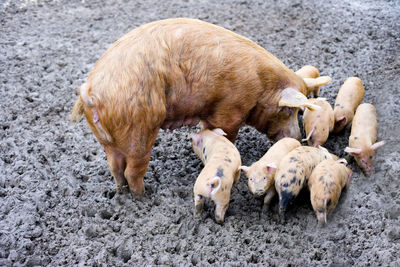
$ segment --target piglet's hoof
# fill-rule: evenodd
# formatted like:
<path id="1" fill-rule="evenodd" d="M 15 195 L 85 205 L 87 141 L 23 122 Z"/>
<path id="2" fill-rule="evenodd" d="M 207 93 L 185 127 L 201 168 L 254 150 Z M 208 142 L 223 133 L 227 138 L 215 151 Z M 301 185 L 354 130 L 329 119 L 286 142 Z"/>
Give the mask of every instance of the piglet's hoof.
<path id="1" fill-rule="evenodd" d="M 194 214 L 195 216 L 201 214 L 203 210 L 203 206 L 204 206 L 203 204 L 199 204 L 195 206 L 195 210 Z"/>
<path id="2" fill-rule="evenodd" d="M 219 224 L 223 224 L 224 222 L 224 218 L 218 215 L 215 215 L 215 221 Z"/>

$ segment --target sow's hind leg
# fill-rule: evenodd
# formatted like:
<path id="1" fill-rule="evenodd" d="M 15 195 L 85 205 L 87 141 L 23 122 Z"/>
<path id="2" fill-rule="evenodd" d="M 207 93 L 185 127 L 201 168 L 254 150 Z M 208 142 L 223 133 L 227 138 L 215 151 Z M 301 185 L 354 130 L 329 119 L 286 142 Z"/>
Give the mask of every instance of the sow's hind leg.
<path id="1" fill-rule="evenodd" d="M 128 183 L 130 191 L 134 195 L 140 195 L 144 193 L 144 185 L 143 178 L 146 172 L 150 159 L 152 148 L 158 133 L 158 129 L 153 132 L 146 135 L 140 135 L 140 137 L 135 139 L 131 146 L 130 152 L 126 155 L 126 166 L 125 170 L 124 175 Z"/>

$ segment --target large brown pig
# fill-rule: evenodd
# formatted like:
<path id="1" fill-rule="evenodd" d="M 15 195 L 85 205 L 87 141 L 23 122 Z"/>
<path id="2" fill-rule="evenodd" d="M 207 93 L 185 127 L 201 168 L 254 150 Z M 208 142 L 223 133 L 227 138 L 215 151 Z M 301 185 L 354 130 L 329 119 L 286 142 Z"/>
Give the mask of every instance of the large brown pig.
<path id="1" fill-rule="evenodd" d="M 227 134 L 228 140 L 234 140 L 240 127 L 246 123 L 267 134 L 270 139 L 277 140 L 286 136 L 301 138 L 297 118 L 298 108 L 302 106 L 313 107 L 303 94 L 308 91 L 306 82 L 271 54 L 250 40 L 221 27 L 197 20 L 177 18 L 158 21 L 141 26 L 128 33 L 114 43 L 97 62 L 86 81 L 80 88 L 80 95 L 74 107 L 71 120 L 78 120 L 84 114 L 91 129 L 106 151 L 109 167 L 115 179 L 118 191 L 127 184 L 133 194 L 141 194 L 144 190 L 143 178 L 150 159 L 151 150 L 160 128 L 173 129 L 186 125 L 193 126 L 201 120 L 207 129 L 222 128 Z M 313 87 L 322 85 L 309 78 L 308 81 Z"/>

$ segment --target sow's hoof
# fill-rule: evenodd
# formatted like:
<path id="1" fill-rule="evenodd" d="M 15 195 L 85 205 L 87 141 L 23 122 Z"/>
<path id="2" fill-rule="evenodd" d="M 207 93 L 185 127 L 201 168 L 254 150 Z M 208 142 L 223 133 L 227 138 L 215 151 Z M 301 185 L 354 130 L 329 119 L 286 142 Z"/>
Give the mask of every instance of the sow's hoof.
<path id="1" fill-rule="evenodd" d="M 119 194 L 125 194 L 130 192 L 129 187 L 128 185 L 121 185 L 116 187 L 116 192 Z"/>

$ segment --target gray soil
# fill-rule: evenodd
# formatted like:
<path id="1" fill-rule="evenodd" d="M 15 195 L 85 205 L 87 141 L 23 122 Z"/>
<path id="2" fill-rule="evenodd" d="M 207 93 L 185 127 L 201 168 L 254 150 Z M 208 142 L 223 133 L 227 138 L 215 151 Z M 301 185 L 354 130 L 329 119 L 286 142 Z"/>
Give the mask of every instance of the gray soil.
<path id="1" fill-rule="evenodd" d="M 0 266 L 69 265 L 110 266 L 133 265 L 277 265 L 400 266 L 400 234 L 400 110 L 400 1 L 347 0 L 343 1 L 312 0 L 248 1 L 213 1 L 197 0 L 175 1 L 59 1 L 24 1 L 2 0 L 0 6 Z M 268 211 L 262 211 L 262 201 L 250 195 L 244 174 L 234 189 L 224 225 L 216 224 L 213 217 L 213 203 L 208 203 L 199 219 L 193 217 L 194 209 L 192 187 L 203 166 L 192 150 L 188 135 L 198 129 L 184 128 L 170 132 L 160 131 L 145 178 L 146 196 L 135 200 L 128 194 L 118 195 L 106 162 L 105 153 L 84 121 L 78 124 L 69 124 L 69 116 L 76 97 L 75 90 L 85 79 L 97 60 L 114 41 L 130 30 L 144 23 L 171 17 L 186 17 L 197 18 L 228 28 L 253 40 L 281 59 L 286 65 L 295 70 L 306 64 L 316 65 L 323 74 L 334 78 L 330 84 L 321 88 L 321 95 L 333 103 L 338 89 L 348 76 L 358 76 L 363 80 L 366 90 L 364 102 L 373 103 L 377 107 L 379 125 L 378 140 L 385 140 L 386 144 L 377 154 L 375 163 L 376 173 L 369 177 L 363 175 L 353 159 L 349 161 L 354 174 L 349 191 L 343 194 L 326 227 L 319 227 L 311 206 L 308 192 L 304 191 L 289 208 L 286 223 L 279 223 L 276 198 Z M 249 127 L 242 127 L 236 142 L 244 164 L 248 165 L 260 158 L 271 145 L 264 135 Z M 325 147 L 340 156 L 346 156 L 343 150 L 348 143 L 349 129 L 330 138 Z"/>

